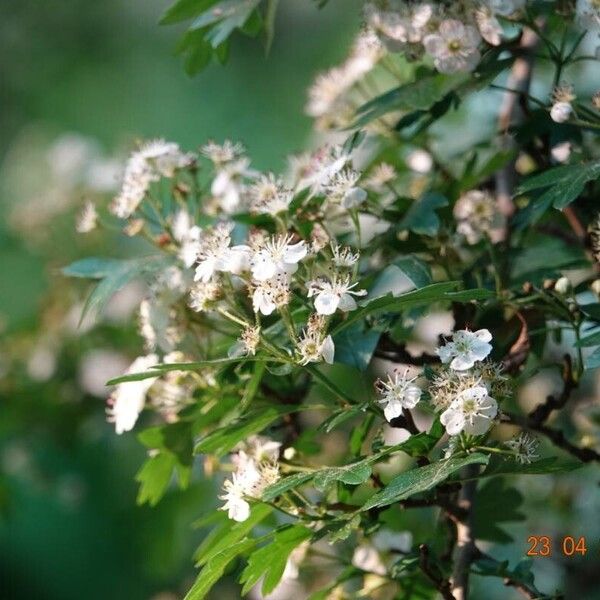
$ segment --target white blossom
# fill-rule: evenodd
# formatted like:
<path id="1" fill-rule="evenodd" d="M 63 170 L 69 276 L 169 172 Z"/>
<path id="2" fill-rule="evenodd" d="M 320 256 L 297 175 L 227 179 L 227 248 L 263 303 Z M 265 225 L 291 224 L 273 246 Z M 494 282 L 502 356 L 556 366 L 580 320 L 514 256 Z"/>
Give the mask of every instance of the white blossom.
<path id="1" fill-rule="evenodd" d="M 267 316 L 271 314 L 278 308 L 280 308 L 288 304 L 290 300 L 290 291 L 287 276 L 279 275 L 274 278 L 263 281 L 259 281 L 254 289 L 252 296 L 253 306 L 254 311 Z"/>
<path id="2" fill-rule="evenodd" d="M 539 445 L 539 440 L 535 437 L 526 432 L 520 432 L 516 437 L 511 440 L 504 442 L 504 445 L 515 453 L 515 460 L 522 464 L 529 464 L 534 460 L 538 458 L 537 450 Z"/>
<path id="3" fill-rule="evenodd" d="M 361 544 L 355 548 L 352 559 L 352 565 L 357 568 L 370 573 L 374 573 L 378 575 L 385 576 L 387 572 L 386 568 L 377 550 L 374 546 L 366 544 Z"/>
<path id="4" fill-rule="evenodd" d="M 497 413 L 497 402 L 489 396 L 487 388 L 483 385 L 479 385 L 462 392 L 440 416 L 440 420 L 449 435 L 454 436 L 464 432 L 470 435 L 482 435 L 489 430 Z"/>
<path id="5" fill-rule="evenodd" d="M 256 171 L 249 169 L 250 161 L 247 157 L 242 157 L 236 160 L 224 163 L 218 167 L 216 175 L 211 184 L 211 193 L 218 203 L 221 209 L 226 213 L 231 214 L 236 212 L 242 208 L 242 197 L 246 189 L 244 178 L 256 176 Z"/>
<path id="6" fill-rule="evenodd" d="M 298 262 L 306 256 L 307 252 L 307 248 L 303 240 L 293 244 L 290 243 L 292 239 L 292 235 L 284 235 L 270 238 L 256 250 L 251 259 L 251 270 L 253 278 L 258 281 L 267 281 L 278 275 L 290 275 L 296 272 L 298 266 Z"/>
<path id="7" fill-rule="evenodd" d="M 516 12 L 525 6 L 526 0 L 486 0 L 486 3 L 492 12 L 499 15 L 505 16 L 509 16 Z"/>
<path id="8" fill-rule="evenodd" d="M 77 218 L 75 229 L 77 233 L 87 233 L 96 228 L 98 216 L 94 203 L 90 200 L 86 201 Z"/>
<path id="9" fill-rule="evenodd" d="M 145 341 L 145 346 L 147 350 L 154 350 L 159 349 L 164 352 L 168 352 L 172 351 L 181 339 L 183 334 L 181 328 L 175 323 L 175 310 L 170 306 L 159 298 L 154 297 L 142 300 L 139 311 L 139 321 L 140 333 Z"/>
<path id="10" fill-rule="evenodd" d="M 496 46 L 500 45 L 502 40 L 503 30 L 492 9 L 486 6 L 482 6 L 477 10 L 475 12 L 475 19 L 480 35 L 485 41 L 491 45 Z"/>
<path id="11" fill-rule="evenodd" d="M 309 329 L 304 331 L 297 344 L 299 355 L 300 353 L 300 364 L 305 365 L 312 362 L 318 362 L 322 360 L 329 364 L 333 364 L 335 351 L 334 343 L 330 334 L 323 338 L 319 331 L 312 331 Z"/>
<path id="12" fill-rule="evenodd" d="M 360 256 L 359 252 L 354 253 L 350 247 L 346 246 L 334 245 L 332 243 L 331 247 L 333 256 L 333 262 L 336 267 L 341 268 L 350 268 L 359 260 Z"/>
<path id="13" fill-rule="evenodd" d="M 366 191 L 362 188 L 356 185 L 362 174 L 349 168 L 345 168 L 336 173 L 325 187 L 325 192 L 329 200 L 341 204 L 343 208 L 349 209 L 357 207 L 365 201 L 367 197 Z"/>
<path id="14" fill-rule="evenodd" d="M 382 193 L 388 189 L 387 185 L 397 178 L 397 173 L 395 168 L 388 163 L 382 162 L 375 166 L 369 175 L 365 182 L 365 187 L 379 193 Z"/>
<path id="15" fill-rule="evenodd" d="M 428 35 L 423 40 L 426 51 L 434 58 L 435 67 L 442 73 L 453 73 L 459 71 L 473 71 L 480 60 L 480 54 L 478 48 L 480 37 L 474 26 L 466 25 L 456 19 L 447 19 L 442 22 L 437 33 Z"/>
<path id="16" fill-rule="evenodd" d="M 200 152 L 212 161 L 215 165 L 219 166 L 225 163 L 230 162 L 244 154 L 244 148 L 242 144 L 232 142 L 229 140 L 225 140 L 223 144 L 218 144 L 212 141 L 209 142 L 201 147 Z"/>
<path id="17" fill-rule="evenodd" d="M 178 255 L 186 267 L 191 267 L 197 259 L 200 249 L 201 228 L 193 224 L 190 214 L 185 209 L 181 209 L 172 217 L 172 231 L 174 239 L 179 243 L 179 250 Z"/>
<path id="18" fill-rule="evenodd" d="M 413 171 L 420 174 L 426 174 L 430 172 L 433 166 L 433 159 L 430 153 L 422 149 L 415 149 L 407 155 L 405 161 L 408 167 Z"/>
<path id="19" fill-rule="evenodd" d="M 492 339 L 491 333 L 486 329 L 481 329 L 477 331 L 461 330 L 454 332 L 452 339 L 443 346 L 437 349 L 436 352 L 443 363 L 450 363 L 451 368 L 458 371 L 462 371 L 472 368 L 476 362 L 484 360 L 490 353 L 493 346 L 489 343 Z"/>
<path id="20" fill-rule="evenodd" d="M 314 305 L 318 314 L 323 315 L 333 315 L 338 308 L 343 312 L 355 310 L 357 306 L 353 296 L 363 296 L 367 294 L 366 290 L 362 290 L 352 291 L 359 283 L 350 284 L 350 276 L 342 276 L 335 273 L 331 279 L 327 279 L 321 278 L 311 282 L 308 288 L 308 298 L 315 297 Z"/>
<path id="21" fill-rule="evenodd" d="M 198 312 L 202 312 L 208 310 L 211 304 L 218 299 L 221 293 L 221 286 L 218 282 L 211 281 L 204 283 L 200 281 L 194 284 L 191 288 L 189 294 L 189 299 L 188 304 L 193 311 Z"/>
<path id="22" fill-rule="evenodd" d="M 191 154 L 182 153 L 178 145 L 174 143 L 160 139 L 151 141 L 145 144 L 137 151 L 132 153 L 126 166 L 120 193 L 115 197 L 110 207 L 113 214 L 120 218 L 127 218 L 132 215 L 144 198 L 151 184 L 163 177 L 173 177 L 177 169 L 187 166 L 194 160 L 195 156 Z"/>
<path id="23" fill-rule="evenodd" d="M 550 111 L 550 115 L 553 121 L 559 123 L 563 123 L 569 120 L 573 112 L 573 106 L 568 102 L 560 101 L 553 104 Z"/>
<path id="24" fill-rule="evenodd" d="M 250 208 L 253 213 L 275 215 L 287 211 L 293 198 L 293 192 L 285 187 L 280 179 L 276 178 L 271 172 L 267 175 L 261 175 L 257 181 L 249 187 L 248 192 L 250 200 Z"/>
<path id="25" fill-rule="evenodd" d="M 484 237 L 494 238 L 494 234 L 500 231 L 505 223 L 505 218 L 499 211 L 494 197 L 488 191 L 470 190 L 462 195 L 457 201 L 452 212 L 458 221 L 457 232 L 465 237 L 468 243 L 472 245 L 477 243 Z"/>
<path id="26" fill-rule="evenodd" d="M 117 385 L 108 402 L 110 406 L 107 410 L 109 421 L 115 424 L 116 433 L 120 434 L 133 428 L 145 404 L 146 394 L 158 377 L 151 377 L 137 381 L 125 382 Z M 159 362 L 158 356 L 154 353 L 136 358 L 124 374 L 142 373 L 147 371 Z"/>
<path id="27" fill-rule="evenodd" d="M 231 234 L 232 226 L 221 223 L 213 228 L 205 230 L 201 234 L 199 242 L 198 260 L 195 272 L 195 281 L 200 281 L 206 283 L 210 281 L 217 272 L 227 270 L 230 253 Z"/>
<path id="28" fill-rule="evenodd" d="M 421 398 L 422 390 L 417 386 L 412 384 L 416 378 L 408 379 L 406 373 L 401 375 L 396 371 L 393 377 L 389 374 L 386 382 L 380 379 L 376 382 L 375 386 L 381 397 L 378 402 L 383 405 L 385 417 L 389 423 L 394 419 L 402 415 L 404 409 L 410 409 L 415 407 Z"/>

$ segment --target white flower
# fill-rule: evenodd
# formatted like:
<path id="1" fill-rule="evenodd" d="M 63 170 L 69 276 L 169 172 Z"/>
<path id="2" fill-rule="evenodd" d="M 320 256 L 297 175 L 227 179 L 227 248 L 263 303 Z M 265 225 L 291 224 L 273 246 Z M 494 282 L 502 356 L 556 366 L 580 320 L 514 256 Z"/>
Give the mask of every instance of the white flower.
<path id="1" fill-rule="evenodd" d="M 520 432 L 519 435 L 511 440 L 504 442 L 504 445 L 515 452 L 515 460 L 522 464 L 529 464 L 534 460 L 538 458 L 537 449 L 539 445 L 539 440 L 526 432 Z"/>
<path id="2" fill-rule="evenodd" d="M 433 57 L 436 68 L 443 73 L 453 73 L 459 71 L 473 71 L 479 62 L 480 56 L 478 48 L 480 37 L 476 29 L 469 25 L 465 25 L 456 19 L 447 19 L 442 22 L 437 33 L 426 36 L 423 41 L 427 53 Z"/>
<path id="3" fill-rule="evenodd" d="M 474 332 L 467 330 L 462 330 L 456 331 L 453 335 L 452 340 L 436 350 L 436 352 L 443 363 L 450 363 L 450 367 L 455 370 L 460 371 L 466 370 L 474 366 L 475 362 L 482 361 L 488 356 L 492 349 L 492 345 L 489 343 L 492 339 L 491 333 L 486 329 L 481 329 Z"/>
<path id="4" fill-rule="evenodd" d="M 334 175 L 331 180 L 325 187 L 325 192 L 331 201 L 341 204 L 344 208 L 349 209 L 357 207 L 365 201 L 367 197 L 366 191 L 362 188 L 356 185 L 361 176 L 361 174 L 349 168 L 345 168 Z"/>
<path id="5" fill-rule="evenodd" d="M 234 473 L 231 480 L 226 480 L 224 483 L 225 494 L 220 496 L 219 499 L 225 500 L 225 504 L 220 509 L 226 510 L 230 519 L 240 522 L 247 520 L 250 515 L 250 505 L 244 498 L 244 487 L 239 480 L 238 476 Z"/>
<path id="6" fill-rule="evenodd" d="M 382 193 L 388 189 L 387 185 L 391 183 L 397 176 L 396 169 L 388 163 L 382 162 L 375 166 L 364 183 L 367 188 L 379 193 Z"/>
<path id="7" fill-rule="evenodd" d="M 290 291 L 286 276 L 278 275 L 274 279 L 263 281 L 259 281 L 252 294 L 253 308 L 255 312 L 259 312 L 266 316 L 272 314 L 275 309 L 284 306 L 288 304 L 290 300 Z"/>
<path id="8" fill-rule="evenodd" d="M 250 208 L 253 213 L 275 215 L 287 211 L 293 198 L 293 192 L 285 188 L 282 181 L 274 176 L 271 172 L 267 175 L 261 175 L 259 179 L 248 189 L 248 193 L 250 200 Z"/>
<path id="9" fill-rule="evenodd" d="M 499 211 L 494 197 L 488 191 L 472 190 L 463 194 L 457 201 L 454 207 L 453 212 L 458 222 L 457 232 L 465 237 L 468 243 L 472 245 L 478 243 L 485 236 L 492 238 L 494 233 L 502 229 L 505 223 L 505 218 Z"/>
<path id="10" fill-rule="evenodd" d="M 430 153 L 421 149 L 415 149 L 407 155 L 405 161 L 408 167 L 413 171 L 420 174 L 426 174 L 430 172 L 433 166 L 433 159 Z"/>
<path id="11" fill-rule="evenodd" d="M 341 268 L 349 268 L 353 266 L 360 258 L 360 254 L 352 252 L 351 248 L 347 246 L 331 245 L 333 256 L 333 262 L 336 267 Z"/>
<path id="12" fill-rule="evenodd" d="M 475 20 L 480 34 L 485 41 L 494 46 L 498 46 L 502 40 L 503 30 L 498 20 L 491 9 L 485 6 L 483 6 L 475 11 Z"/>
<path id="13" fill-rule="evenodd" d="M 327 186 L 332 182 L 335 177 L 350 161 L 350 155 L 340 146 L 324 146 L 310 156 L 310 162 L 304 165 L 299 179 L 296 186 L 299 191 L 310 186 L 312 194 L 321 194 L 325 192 Z M 301 165 L 296 165 L 297 169 Z"/>
<path id="14" fill-rule="evenodd" d="M 570 141 L 565 141 L 554 145 L 551 149 L 551 156 L 553 160 L 559 163 L 565 163 L 569 160 L 571 153 L 572 149 L 572 145 Z"/>
<path id="15" fill-rule="evenodd" d="M 412 384 L 416 378 L 408 379 L 405 372 L 402 376 L 396 371 L 393 377 L 389 374 L 387 381 L 377 380 L 375 385 L 376 389 L 382 397 L 377 401 L 384 406 L 384 415 L 388 422 L 389 422 L 403 414 L 403 409 L 410 409 L 415 407 L 421 398 L 422 390 L 418 387 Z"/>
<path id="16" fill-rule="evenodd" d="M 482 435 L 489 430 L 497 413 L 497 402 L 488 395 L 488 391 L 485 386 L 481 385 L 463 391 L 440 416 L 440 420 L 449 435 L 454 436 L 464 432 L 470 435 Z"/>
<path id="17" fill-rule="evenodd" d="M 224 163 L 218 167 L 217 173 L 211 185 L 211 193 L 217 200 L 222 210 L 229 214 L 234 213 L 242 207 L 242 195 L 246 188 L 242 178 L 255 176 L 257 173 L 249 168 L 250 162 L 249 158 L 243 157 L 233 161 Z"/>
<path id="18" fill-rule="evenodd" d="M 197 264 L 194 279 L 205 283 L 209 282 L 218 271 L 223 271 L 227 270 L 228 260 L 230 259 L 231 225 L 220 224 L 211 229 L 203 231 L 200 238 Z"/>
<path id="19" fill-rule="evenodd" d="M 161 177 L 173 177 L 177 169 L 187 166 L 195 159 L 195 155 L 182 153 L 178 145 L 160 139 L 148 142 L 130 156 L 125 171 L 121 191 L 113 200 L 110 209 L 116 216 L 123 219 L 130 217 L 140 204 L 147 192 L 152 182 L 158 181 Z"/>
<path id="20" fill-rule="evenodd" d="M 126 382 L 118 384 L 110 397 L 107 412 L 110 421 L 115 423 L 116 434 L 120 434 L 133 428 L 141 411 L 144 407 L 146 394 L 158 377 L 152 377 L 138 381 Z M 158 356 L 154 353 L 149 355 L 136 358 L 127 370 L 124 375 L 147 371 L 159 362 Z"/>
<path id="21" fill-rule="evenodd" d="M 318 362 L 322 360 L 329 364 L 333 364 L 335 351 L 334 343 L 331 334 L 322 339 L 322 334 L 318 331 L 312 331 L 308 329 L 304 331 L 302 336 L 298 342 L 298 351 L 300 355 L 300 364 L 305 365 L 312 362 Z"/>
<path id="22" fill-rule="evenodd" d="M 555 102 L 552 106 L 550 111 L 550 115 L 553 121 L 559 123 L 563 123 L 569 120 L 573 112 L 573 106 L 568 102 L 560 101 L 562 102 Z"/>
<path id="23" fill-rule="evenodd" d="M 322 278 L 309 283 L 308 298 L 315 296 L 314 306 L 318 314 L 323 315 L 333 315 L 338 308 L 343 312 L 353 311 L 357 308 L 356 302 L 352 296 L 363 296 L 367 294 L 366 290 L 351 291 L 358 283 L 350 284 L 350 276 L 342 276 L 335 274 L 330 281 Z"/>
<path id="24" fill-rule="evenodd" d="M 244 153 L 244 147 L 239 143 L 234 143 L 226 139 L 222 145 L 216 143 L 212 141 L 201 147 L 200 152 L 209 159 L 216 165 L 220 166 L 224 163 L 232 161 Z"/>
<path id="25" fill-rule="evenodd" d="M 298 266 L 297 263 L 305 257 L 307 253 L 307 248 L 303 240 L 294 244 L 290 244 L 293 236 L 290 235 L 271 237 L 255 252 L 251 259 L 251 270 L 253 278 L 259 282 L 269 280 L 276 276 L 281 274 L 290 275 L 297 271 Z"/>
<path id="26" fill-rule="evenodd" d="M 186 267 L 191 267 L 197 259 L 200 248 L 201 229 L 197 225 L 193 225 L 191 217 L 187 211 L 182 209 L 175 213 L 172 219 L 172 230 L 174 239 L 180 244 L 178 255 Z"/>
<path id="27" fill-rule="evenodd" d="M 98 216 L 93 202 L 88 200 L 85 203 L 77 218 L 75 229 L 77 233 L 87 233 L 96 228 Z"/>
<path id="28" fill-rule="evenodd" d="M 169 352 L 173 350 L 182 337 L 183 333 L 174 320 L 175 312 L 173 308 L 164 302 L 157 298 L 142 300 L 139 311 L 139 315 L 140 333 L 145 341 L 145 346 L 147 350 L 154 350 L 158 348 L 164 352 Z"/>
<path id="29" fill-rule="evenodd" d="M 202 312 L 207 310 L 213 302 L 219 298 L 221 291 L 221 286 L 216 282 L 209 282 L 206 283 L 198 282 L 191 287 L 189 294 L 189 299 L 188 304 L 193 311 L 197 312 Z"/>
<path id="30" fill-rule="evenodd" d="M 252 435 L 247 441 L 243 442 L 247 454 L 259 463 L 267 461 L 270 462 L 275 462 L 279 456 L 279 451 L 282 444 L 267 437 L 258 435 Z"/>

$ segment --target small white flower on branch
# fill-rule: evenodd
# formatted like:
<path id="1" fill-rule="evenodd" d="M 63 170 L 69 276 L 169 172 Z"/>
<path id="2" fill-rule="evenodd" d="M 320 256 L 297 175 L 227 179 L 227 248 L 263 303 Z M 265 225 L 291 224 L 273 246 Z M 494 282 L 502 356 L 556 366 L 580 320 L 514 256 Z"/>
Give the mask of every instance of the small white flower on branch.
<path id="1" fill-rule="evenodd" d="M 290 291 L 287 277 L 282 275 L 277 275 L 274 279 L 258 282 L 252 294 L 253 306 L 254 311 L 267 316 L 273 313 L 276 309 L 287 305 L 290 300 Z"/>
<path id="2" fill-rule="evenodd" d="M 357 304 L 352 296 L 365 296 L 368 292 L 365 290 L 352 291 L 358 284 L 357 282 L 350 284 L 350 275 L 344 276 L 335 273 L 331 279 L 320 278 L 311 282 L 308 287 L 308 298 L 315 297 L 314 305 L 318 314 L 323 315 L 332 315 L 338 309 L 345 313 L 357 309 Z"/>
<path id="3" fill-rule="evenodd" d="M 88 233 L 96 228 L 97 224 L 98 216 L 94 203 L 90 200 L 86 201 L 77 218 L 75 228 L 77 233 Z"/>
<path id="4" fill-rule="evenodd" d="M 447 342 L 444 346 L 438 348 L 436 352 L 443 363 L 450 363 L 450 367 L 458 371 L 462 371 L 472 368 L 476 362 L 484 360 L 490 353 L 493 346 L 489 343 L 492 339 L 491 333 L 486 329 L 481 329 L 474 332 L 467 330 L 461 330 L 457 331 L 453 334 L 452 341 Z"/>
<path id="5" fill-rule="evenodd" d="M 483 385 L 479 385 L 462 392 L 440 416 L 440 421 L 445 427 L 448 434 L 453 436 L 464 432 L 470 435 L 482 435 L 489 430 L 497 413 L 497 402 L 489 396 L 487 388 Z"/>
<path id="6" fill-rule="evenodd" d="M 447 19 L 442 22 L 437 33 L 428 35 L 424 38 L 423 42 L 425 49 L 434 59 L 434 66 L 442 73 L 452 73 L 460 71 L 473 71 L 479 62 L 480 54 L 478 47 L 481 39 L 479 34 L 475 28 L 454 19 Z"/>
<path id="7" fill-rule="evenodd" d="M 539 445 L 539 440 L 535 437 L 526 432 L 522 431 L 516 437 L 511 440 L 504 442 L 504 445 L 515 453 L 515 460 L 522 464 L 529 464 L 538 458 L 537 450 Z"/>
<path id="8" fill-rule="evenodd" d="M 253 278 L 259 282 L 263 282 L 269 280 L 278 275 L 290 275 L 296 272 L 299 263 L 307 254 L 307 248 L 303 240 L 293 244 L 290 243 L 292 239 L 291 235 L 271 237 L 255 252 L 251 259 L 251 270 Z"/>
<path id="9" fill-rule="evenodd" d="M 378 401 L 384 408 L 384 415 L 388 422 L 402 415 L 404 409 L 410 409 L 415 407 L 420 400 L 423 391 L 417 386 L 412 384 L 416 379 L 416 377 L 409 379 L 406 372 L 402 375 L 396 371 L 393 376 L 388 374 L 387 381 L 379 379 L 375 382 L 375 387 L 381 397 Z"/>

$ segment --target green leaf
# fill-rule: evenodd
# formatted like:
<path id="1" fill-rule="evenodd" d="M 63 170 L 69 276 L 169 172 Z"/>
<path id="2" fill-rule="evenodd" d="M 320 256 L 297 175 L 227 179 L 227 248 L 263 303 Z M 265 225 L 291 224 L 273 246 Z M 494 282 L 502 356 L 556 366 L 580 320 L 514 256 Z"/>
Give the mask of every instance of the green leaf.
<path id="1" fill-rule="evenodd" d="M 477 560 L 473 563 L 474 573 L 481 576 L 490 576 L 504 579 L 508 578 L 512 581 L 521 583 L 529 587 L 539 600 L 541 600 L 548 597 L 539 592 L 535 587 L 534 582 L 534 576 L 532 572 L 532 567 L 533 563 L 531 559 L 524 559 L 519 562 L 514 569 L 509 569 L 509 561 L 496 561 L 487 557 L 484 557 Z"/>
<path id="2" fill-rule="evenodd" d="M 195 19 L 191 26 L 190 30 L 201 29 L 207 27 L 205 39 L 210 42 L 213 48 L 220 46 L 231 34 L 237 28 L 242 28 L 260 2 L 260 0 L 223 0 L 203 13 Z"/>
<path id="3" fill-rule="evenodd" d="M 107 276 L 112 272 L 120 268 L 123 262 L 129 262 L 117 259 L 90 257 L 72 263 L 61 269 L 63 275 L 70 277 L 97 279 L 102 279 Z"/>
<path id="4" fill-rule="evenodd" d="M 590 334 L 583 337 L 577 342 L 576 341 L 575 346 L 580 347 L 592 347 L 600 345 L 600 330 Z"/>
<path id="5" fill-rule="evenodd" d="M 264 28 L 265 26 L 265 34 L 266 40 L 265 47 L 267 55 L 270 51 L 274 35 L 275 21 L 279 0 L 267 0 L 267 4 Z"/>
<path id="6" fill-rule="evenodd" d="M 266 596 L 273 591 L 281 579 L 289 556 L 293 550 L 303 542 L 311 538 L 312 531 L 301 525 L 286 525 L 275 532 L 271 543 L 257 550 L 250 555 L 247 566 L 242 573 L 240 580 L 243 584 L 242 595 L 247 594 L 254 585 L 263 577 L 262 594 Z"/>
<path id="7" fill-rule="evenodd" d="M 525 520 L 525 516 L 518 510 L 522 503 L 524 497 L 516 489 L 509 487 L 502 478 L 495 478 L 484 483 L 477 491 L 477 501 L 474 506 L 474 538 L 503 543 L 513 542 L 513 538 L 502 529 L 498 524 Z M 498 502 L 499 497 L 502 501 Z"/>
<path id="8" fill-rule="evenodd" d="M 266 488 L 261 497 L 265 502 L 270 501 L 287 492 L 311 480 L 314 476 L 315 472 L 308 472 L 306 473 L 297 473 L 283 478 Z"/>
<path id="9" fill-rule="evenodd" d="M 271 406 L 266 408 L 258 409 L 248 414 L 236 421 L 214 431 L 201 440 L 196 446 L 194 450 L 194 454 L 207 453 L 214 454 L 218 456 L 222 456 L 228 452 L 236 445 L 243 440 L 252 435 L 260 432 L 269 426 L 277 419 L 283 415 L 299 410 L 299 407 L 289 406 Z"/>
<path id="10" fill-rule="evenodd" d="M 232 561 L 240 555 L 251 549 L 256 544 L 255 540 L 249 539 L 243 539 L 218 553 L 211 558 L 202 569 L 192 587 L 185 596 L 184 600 L 203 600 L 213 586 L 223 575 L 227 566 Z"/>
<path id="11" fill-rule="evenodd" d="M 467 302 L 473 300 L 482 300 L 494 297 L 494 293 L 486 289 L 456 290 L 460 283 L 455 281 L 434 283 L 420 289 L 405 293 L 397 297 L 390 295 L 362 302 L 360 308 L 350 313 L 346 319 L 334 329 L 334 335 L 366 316 L 384 312 L 400 312 L 417 306 L 428 305 L 435 302 Z"/>
<path id="12" fill-rule="evenodd" d="M 551 203 L 556 209 L 563 209 L 580 196 L 588 182 L 600 178 L 600 161 L 593 162 L 559 166 L 529 177 L 517 188 L 516 194 L 521 195 L 534 190 L 549 188 L 535 200 L 536 203 L 545 204 Z"/>
<path id="13" fill-rule="evenodd" d="M 352 485 L 358 485 L 368 480 L 372 472 L 372 468 L 368 461 L 363 460 L 354 464 L 346 465 L 339 467 L 331 467 L 317 472 L 314 477 L 314 486 L 323 491 L 338 481 Z"/>
<path id="14" fill-rule="evenodd" d="M 361 371 L 365 371 L 371 361 L 372 356 L 380 337 L 381 333 L 372 329 L 366 329 L 358 323 L 353 326 L 341 332 L 333 338 L 335 346 L 335 362 L 349 365 L 354 367 Z"/>
<path id="15" fill-rule="evenodd" d="M 584 361 L 584 368 L 587 370 L 598 368 L 600 365 L 600 347 L 597 347 Z"/>
<path id="16" fill-rule="evenodd" d="M 164 25 L 177 23 L 194 17 L 202 13 L 217 2 L 219 0 L 179 0 L 168 8 L 160 19 L 159 23 Z"/>
<path id="17" fill-rule="evenodd" d="M 579 309 L 588 317 L 594 321 L 600 322 L 600 303 L 589 303 L 591 304 L 579 305 Z"/>
<path id="18" fill-rule="evenodd" d="M 164 495 L 169 485 L 176 462 L 176 458 L 172 454 L 161 452 L 146 461 L 136 475 L 135 479 L 140 483 L 140 486 L 137 498 L 137 503 L 141 505 L 147 502 L 152 506 L 156 505 Z"/>
<path id="19" fill-rule="evenodd" d="M 365 511 L 375 507 L 387 506 L 400 500 L 405 499 L 415 494 L 426 491 L 445 481 L 449 476 L 458 471 L 464 466 L 472 464 L 487 464 L 489 457 L 483 454 L 475 453 L 462 458 L 449 458 L 432 464 L 407 471 L 392 479 L 384 489 L 370 498 L 360 510 Z"/>
<path id="20" fill-rule="evenodd" d="M 426 192 L 419 200 L 415 200 L 409 209 L 403 220 L 398 225 L 398 229 L 407 229 L 417 234 L 431 236 L 435 236 L 439 230 L 440 222 L 435 210 L 448 205 L 448 200 L 442 195 L 437 192 Z"/>
<path id="21" fill-rule="evenodd" d="M 431 273 L 429 267 L 424 263 L 415 257 L 408 255 L 387 266 L 377 277 L 373 285 L 369 290 L 368 297 L 370 301 L 391 293 L 392 295 L 396 297 L 412 288 L 421 288 L 431 284 Z"/>
<path id="22" fill-rule="evenodd" d="M 502 458 L 495 456 L 491 458 L 488 466 L 480 476 L 484 477 L 509 474 L 541 474 L 567 472 L 581 468 L 585 464 L 577 461 L 567 461 L 561 460 L 557 457 L 551 457 L 538 460 L 528 464 L 521 464 L 515 460 Z"/>
<path id="23" fill-rule="evenodd" d="M 203 566 L 219 553 L 242 540 L 251 532 L 253 528 L 264 520 L 272 513 L 273 509 L 265 503 L 253 503 L 249 518 L 242 522 L 237 522 L 232 520 L 227 517 L 225 512 L 219 511 L 224 518 L 219 526 L 215 527 L 205 538 L 194 554 L 194 559 L 197 567 Z"/>

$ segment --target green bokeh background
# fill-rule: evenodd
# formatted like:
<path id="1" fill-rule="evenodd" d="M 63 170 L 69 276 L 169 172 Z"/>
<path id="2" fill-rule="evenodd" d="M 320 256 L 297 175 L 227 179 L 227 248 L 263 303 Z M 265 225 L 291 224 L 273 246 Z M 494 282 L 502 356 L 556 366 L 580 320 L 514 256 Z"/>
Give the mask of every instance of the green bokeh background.
<path id="1" fill-rule="evenodd" d="M 185 149 L 195 149 L 209 138 L 242 140 L 257 168 L 283 168 L 285 155 L 303 148 L 311 134 L 311 121 L 302 113 L 307 87 L 317 71 L 342 59 L 359 22 L 358 1 L 334 0 L 322 12 L 303 0 L 282 3 L 272 50 L 267 58 L 259 41 L 238 37 L 233 44 L 231 60 L 225 67 L 214 65 L 193 79 L 186 76 L 174 50 L 179 32 L 177 27 L 160 27 L 157 23 L 169 0 L 106 0 L 98 3 L 79 0 L 0 2 L 0 266 L 0 327 L 5 353 L 45 333 L 49 317 L 42 317 L 49 295 L 73 294 L 56 268 L 91 252 L 89 244 L 72 234 L 73 214 L 51 225 L 53 244 L 29 245 L 26 234 L 12 231 L 6 217 L 22 196 L 13 179 L 17 148 L 38 138 L 47 141 L 70 131 L 97 139 L 106 152 L 130 147 L 137 138 L 162 137 L 176 141 Z M 215 491 L 207 484 L 196 484 L 184 493 L 174 491 L 157 508 L 135 507 L 135 475 L 144 455 L 133 435 L 118 437 L 105 421 L 103 401 L 82 392 L 77 383 L 77 362 L 82 353 L 100 343 L 138 351 L 134 324 L 126 332 L 104 325 L 78 338 L 70 337 L 59 350 L 56 370 L 50 381 L 34 382 L 18 361 L 0 373 L 0 597 L 18 600 L 130 600 L 179 598 L 194 574 L 190 558 L 199 533 L 190 530 L 190 523 L 215 503 Z M 36 171 L 35 153 L 17 169 Z M 224 585 L 214 597 L 235 597 L 238 593 Z"/>

